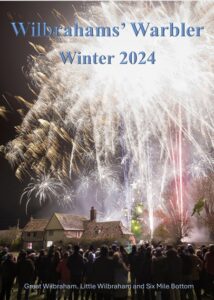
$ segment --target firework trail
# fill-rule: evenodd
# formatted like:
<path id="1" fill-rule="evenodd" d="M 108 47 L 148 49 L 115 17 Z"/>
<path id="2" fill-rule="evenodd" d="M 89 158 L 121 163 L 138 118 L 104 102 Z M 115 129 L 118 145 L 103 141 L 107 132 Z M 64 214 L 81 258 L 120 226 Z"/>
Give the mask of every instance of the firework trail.
<path id="1" fill-rule="evenodd" d="M 16 169 L 17 178 L 44 176 L 44 171 L 48 176 L 75 188 L 76 181 L 81 180 L 87 196 L 87 185 L 92 181 L 104 192 L 102 196 L 106 215 L 117 205 L 118 209 L 118 216 L 128 209 L 130 215 L 133 202 L 132 188 L 136 182 L 140 190 L 140 200 L 148 206 L 150 230 L 154 231 L 154 209 L 163 202 L 162 195 L 167 185 L 174 181 L 176 191 L 175 195 L 181 219 L 186 207 L 187 199 L 183 184 L 184 175 L 195 176 L 192 171 L 199 163 L 201 172 L 206 173 L 207 168 L 213 169 L 213 158 L 210 153 L 213 146 L 214 110 L 212 94 L 213 90 L 213 17 L 214 8 L 212 2 L 189 2 L 159 3 L 146 2 L 127 4 L 102 3 L 92 5 L 89 12 L 76 13 L 76 17 L 82 26 L 91 25 L 113 26 L 122 22 L 143 21 L 158 25 L 168 24 L 172 19 L 176 23 L 186 22 L 191 25 L 204 26 L 205 30 L 200 38 L 165 38 L 136 37 L 127 30 L 116 38 L 60 38 L 53 40 L 51 49 L 46 52 L 42 46 L 34 45 L 35 50 L 40 54 L 31 58 L 29 76 L 35 90 L 40 90 L 36 101 L 32 104 L 18 129 L 18 136 L 5 147 L 6 157 Z M 59 51 L 80 51 L 87 54 L 96 52 L 113 54 L 122 51 L 156 51 L 156 65 L 129 65 L 123 66 L 118 64 L 102 66 L 92 65 L 63 64 L 59 57 Z M 46 187 L 41 194 L 46 193 Z M 28 187 L 25 193 L 29 192 Z"/>
<path id="2" fill-rule="evenodd" d="M 0 106 L 0 117 L 1 117 L 5 118 L 6 116 L 7 111 L 5 107 L 4 106 Z"/>

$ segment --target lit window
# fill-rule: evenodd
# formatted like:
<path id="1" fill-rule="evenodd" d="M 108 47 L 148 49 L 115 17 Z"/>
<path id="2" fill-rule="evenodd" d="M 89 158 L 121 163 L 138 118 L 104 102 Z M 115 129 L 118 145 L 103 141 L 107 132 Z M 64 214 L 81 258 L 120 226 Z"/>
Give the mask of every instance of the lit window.
<path id="1" fill-rule="evenodd" d="M 32 243 L 27 243 L 27 249 L 32 249 Z"/>
<path id="2" fill-rule="evenodd" d="M 53 241 L 47 241 L 47 247 L 51 247 L 53 245 Z"/>

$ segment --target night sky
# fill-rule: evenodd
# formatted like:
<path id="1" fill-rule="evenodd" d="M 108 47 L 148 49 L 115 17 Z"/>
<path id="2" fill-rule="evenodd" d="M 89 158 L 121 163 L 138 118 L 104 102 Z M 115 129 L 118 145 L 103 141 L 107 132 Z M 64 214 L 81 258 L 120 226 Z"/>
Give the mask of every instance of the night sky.
<path id="1" fill-rule="evenodd" d="M 14 21 L 45 21 L 57 25 L 60 23 L 52 15 L 52 10 L 55 9 L 61 13 L 72 23 L 72 18 L 74 10 L 73 3 L 78 10 L 81 4 L 81 9 L 87 9 L 87 4 L 74 2 L 0 2 L 0 39 L 1 37 L 0 48 L 0 106 L 4 105 L 8 109 L 7 120 L 0 118 L 0 145 L 4 144 L 15 137 L 16 133 L 14 126 L 18 125 L 21 121 L 17 109 L 22 108 L 21 103 L 18 103 L 14 96 L 18 95 L 31 101 L 34 98 L 27 85 L 28 81 L 21 68 L 27 69 L 27 57 L 31 54 L 35 54 L 33 48 L 29 45 L 29 41 L 48 47 L 49 43 L 48 38 L 37 38 L 33 40 L 22 37 L 16 38 L 12 29 L 10 16 L 12 15 Z M 23 227 L 31 215 L 35 216 L 39 215 L 40 210 L 38 207 L 26 215 L 25 210 L 25 205 L 20 205 L 19 200 L 22 192 L 27 183 L 18 181 L 15 176 L 14 172 L 7 161 L 1 155 L 0 160 L 0 230 L 17 224 L 18 218 Z M 4 94 L 9 102 L 9 106 L 2 96 Z"/>

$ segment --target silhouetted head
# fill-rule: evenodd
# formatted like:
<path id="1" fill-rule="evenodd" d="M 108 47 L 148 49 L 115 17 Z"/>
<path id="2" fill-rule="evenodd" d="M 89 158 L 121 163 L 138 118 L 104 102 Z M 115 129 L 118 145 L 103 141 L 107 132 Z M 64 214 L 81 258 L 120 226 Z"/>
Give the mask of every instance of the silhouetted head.
<path id="1" fill-rule="evenodd" d="M 139 253 L 145 253 L 145 249 L 146 249 L 144 245 L 140 245 L 140 246 L 138 250 Z"/>
<path id="2" fill-rule="evenodd" d="M 208 250 L 209 249 L 205 246 L 201 248 L 201 249 L 203 256 L 205 255 Z"/>
<path id="3" fill-rule="evenodd" d="M 214 244 L 210 244 L 209 247 L 209 251 L 212 253 L 214 253 Z"/>
<path id="4" fill-rule="evenodd" d="M 169 249 L 173 249 L 173 246 L 169 244 L 167 245 L 166 246 L 166 251 L 171 250 Z"/>
<path id="5" fill-rule="evenodd" d="M 118 248 L 116 244 L 112 244 L 111 248 L 113 252 L 115 252 L 119 249 Z"/>
<path id="6" fill-rule="evenodd" d="M 120 253 L 123 255 L 127 255 L 127 252 L 125 248 L 123 248 L 125 247 L 121 245 L 119 249 Z"/>
<path id="7" fill-rule="evenodd" d="M 8 253 L 9 250 L 8 247 L 4 247 L 3 249 L 3 253 Z"/>
<path id="8" fill-rule="evenodd" d="M 166 256 L 169 258 L 173 258 L 177 256 L 177 251 L 173 248 L 169 249 L 166 253 Z"/>
<path id="9" fill-rule="evenodd" d="M 61 255 L 60 251 L 55 251 L 54 256 L 55 259 L 59 261 L 61 259 Z"/>
<path id="10" fill-rule="evenodd" d="M 103 245 L 100 250 L 100 255 L 103 257 L 107 257 L 108 255 L 108 247 L 105 245 Z"/>
<path id="11" fill-rule="evenodd" d="M 193 247 L 189 247 L 188 250 L 188 251 L 191 255 L 195 253 L 195 251 Z"/>
<path id="12" fill-rule="evenodd" d="M 69 252 L 67 250 L 65 253 L 64 251 L 63 258 L 63 259 L 67 259 L 69 255 Z"/>
<path id="13" fill-rule="evenodd" d="M 81 248 L 77 245 L 74 245 L 73 249 L 74 253 L 78 253 L 80 249 Z"/>
<path id="14" fill-rule="evenodd" d="M 136 253 L 137 252 L 137 248 L 136 245 L 133 245 L 132 248 L 132 253 Z"/>
<path id="15" fill-rule="evenodd" d="M 197 256 L 200 257 L 202 256 L 202 251 L 201 250 L 197 250 L 196 253 Z"/>
<path id="16" fill-rule="evenodd" d="M 55 246 L 54 245 L 50 246 L 50 247 L 48 251 L 48 256 L 53 256 L 53 255 L 55 251 Z"/>
<path id="17" fill-rule="evenodd" d="M 89 252 L 88 257 L 88 261 L 90 262 L 94 262 L 94 256 L 93 252 Z"/>
<path id="18" fill-rule="evenodd" d="M 67 251 L 71 251 L 72 250 L 72 246 L 73 245 L 69 244 L 67 246 Z"/>
<path id="19" fill-rule="evenodd" d="M 10 252 L 7 256 L 7 260 L 12 261 L 13 261 L 13 256 Z"/>
<path id="20" fill-rule="evenodd" d="M 90 251 L 92 251 L 92 253 L 95 249 L 93 245 L 90 245 L 89 250 Z"/>
<path id="21" fill-rule="evenodd" d="M 162 256 L 162 249 L 160 248 L 156 248 L 155 254 L 157 258 L 158 257 Z"/>
<path id="22" fill-rule="evenodd" d="M 19 256 L 20 259 L 24 259 L 28 256 L 27 255 L 26 251 L 22 250 L 21 249 Z"/>
<path id="23" fill-rule="evenodd" d="M 39 255 L 41 256 L 45 256 L 45 250 L 43 248 L 41 251 L 40 249 Z"/>
<path id="24" fill-rule="evenodd" d="M 152 247 L 150 246 L 149 245 L 146 249 L 146 254 L 149 255 L 150 255 L 152 251 Z"/>

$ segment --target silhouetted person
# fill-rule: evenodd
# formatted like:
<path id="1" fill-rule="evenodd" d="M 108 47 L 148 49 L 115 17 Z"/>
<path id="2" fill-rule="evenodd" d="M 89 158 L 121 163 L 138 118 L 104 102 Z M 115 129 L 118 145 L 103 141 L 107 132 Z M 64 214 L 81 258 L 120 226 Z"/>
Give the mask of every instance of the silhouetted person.
<path id="1" fill-rule="evenodd" d="M 200 273 L 202 269 L 203 262 L 202 261 L 195 253 L 194 249 L 192 247 L 188 249 L 192 263 L 192 268 L 191 279 L 194 286 L 194 288 L 197 300 L 201 300 L 201 286 L 200 277 Z"/>
<path id="2" fill-rule="evenodd" d="M 126 265 L 127 267 L 129 265 L 128 254 L 124 247 L 121 245 L 119 248 L 119 250 L 120 256 L 123 261 Z"/>
<path id="3" fill-rule="evenodd" d="M 108 247 L 106 246 L 102 246 L 100 250 L 100 256 L 95 260 L 94 265 L 94 280 L 97 285 L 97 300 L 108 300 L 112 299 L 112 293 L 111 289 L 103 288 L 99 288 L 99 284 L 113 284 L 113 264 L 112 260 L 108 256 Z"/>
<path id="4" fill-rule="evenodd" d="M 188 285 L 192 284 L 192 274 L 193 266 L 192 259 L 191 259 L 189 251 L 182 246 L 179 250 L 179 257 L 181 258 L 182 262 L 182 282 L 184 285 Z M 184 300 L 185 300 L 187 295 L 188 295 L 188 299 L 193 300 L 194 296 L 193 294 L 193 290 L 188 288 L 189 289 L 182 289 L 181 292 L 181 299 Z"/>
<path id="5" fill-rule="evenodd" d="M 205 269 L 207 273 L 207 279 L 209 287 L 209 289 L 211 292 L 213 298 L 214 300 L 214 244 L 213 244 L 209 246 L 209 249 L 207 253 L 206 253 L 204 258 L 205 262 Z"/>
<path id="6" fill-rule="evenodd" d="M 56 248 L 53 246 L 52 245 L 49 249 L 48 254 L 45 259 L 44 261 L 45 277 L 45 283 L 50 284 L 56 284 L 58 283 L 59 275 L 57 271 L 57 267 L 59 262 L 61 258 L 61 255 L 59 251 L 56 251 Z M 46 299 L 49 300 L 55 300 L 56 296 L 56 289 L 48 288 L 46 290 Z"/>
<path id="7" fill-rule="evenodd" d="M 0 264 L 4 261 L 6 260 L 8 252 L 8 248 L 6 247 L 5 246 L 1 252 L 0 250 Z"/>
<path id="8" fill-rule="evenodd" d="M 144 293 L 144 299 L 147 300 L 151 300 L 152 298 L 152 292 L 154 292 L 155 291 L 147 288 L 146 289 L 146 285 L 152 282 L 152 278 L 151 274 L 152 268 L 152 250 L 150 246 L 147 246 L 145 253 L 143 264 L 142 274 L 143 276 L 143 283 L 145 284 Z"/>
<path id="9" fill-rule="evenodd" d="M 129 253 L 128 258 L 129 265 L 130 271 L 131 287 L 131 296 L 133 300 L 135 297 L 135 289 L 133 288 L 136 283 L 137 273 L 137 248 L 135 244 L 134 246 L 133 244 L 131 253 Z"/>
<path id="10" fill-rule="evenodd" d="M 13 258 L 12 254 L 8 254 L 6 260 L 2 263 L 1 268 L 1 275 L 2 285 L 1 289 L 0 300 L 4 300 L 6 297 L 6 300 L 10 300 L 11 291 L 13 286 L 13 284 L 16 274 L 16 263 Z"/>
<path id="11" fill-rule="evenodd" d="M 19 256 L 19 257 L 17 265 L 17 279 L 18 287 L 17 300 L 21 300 L 22 296 L 22 292 L 24 288 L 25 292 L 25 300 L 28 300 L 29 298 L 29 294 L 30 290 L 29 289 L 24 287 L 26 283 L 29 284 L 33 284 L 34 280 L 35 272 L 35 267 L 32 261 L 33 260 L 28 259 L 27 257 L 27 253 L 24 251 L 22 251 Z"/>
<path id="12" fill-rule="evenodd" d="M 38 289 L 38 294 L 41 294 L 43 291 L 43 284 L 45 281 L 45 270 L 44 266 L 45 262 L 45 251 L 43 250 L 41 250 L 38 257 L 37 258 L 35 265 L 36 269 L 36 273 L 38 277 L 38 284 L 41 284 L 42 287 L 39 291 Z"/>
<path id="13" fill-rule="evenodd" d="M 88 284 L 93 284 L 94 282 L 94 260 L 95 260 L 93 252 L 88 252 L 88 260 L 85 265 L 85 283 Z M 91 294 L 91 299 L 94 300 L 95 298 L 95 294 L 93 289 L 87 289 L 86 292 L 86 298 L 84 299 L 88 300 Z"/>
<path id="14" fill-rule="evenodd" d="M 157 248 L 152 258 L 152 281 L 156 286 L 157 287 L 158 284 L 164 284 L 166 279 L 166 274 L 167 270 L 166 263 L 166 257 L 163 255 L 162 250 L 161 248 Z M 164 298 L 165 294 L 165 289 L 160 288 L 156 288 L 157 291 L 157 294 L 161 296 L 162 299 L 166 299 Z"/>
<path id="15" fill-rule="evenodd" d="M 113 256 L 113 264 L 114 274 L 113 283 L 116 285 L 122 285 L 123 287 L 124 288 L 120 288 L 114 289 L 113 294 L 114 300 L 126 300 L 128 296 L 128 290 L 127 286 L 128 278 L 128 268 L 124 261 L 123 261 L 121 253 L 117 252 L 115 252 Z M 126 285 L 126 289 L 125 287 Z"/>
<path id="16" fill-rule="evenodd" d="M 71 289 L 70 293 L 69 300 L 72 300 L 73 295 L 74 296 L 74 300 L 78 300 L 79 294 L 80 286 L 83 280 L 84 266 L 84 260 L 81 254 L 79 253 L 80 249 L 78 245 L 75 245 L 73 249 L 74 251 L 72 255 L 68 258 L 68 262 L 67 265 L 70 271 L 71 280 L 71 284 L 76 286 L 75 287 L 74 289 Z"/>
<path id="17" fill-rule="evenodd" d="M 171 285 L 172 284 L 180 284 L 182 281 L 182 262 L 181 258 L 177 255 L 177 251 L 173 248 L 171 248 L 167 251 L 166 252 L 166 283 Z M 179 298 L 180 292 L 178 289 L 171 289 L 171 291 L 165 289 L 164 300 L 172 299 L 170 297 L 170 293 L 171 295 L 171 297 L 175 297 L 175 299 Z"/>
<path id="18" fill-rule="evenodd" d="M 144 245 L 141 245 L 139 249 L 138 248 L 136 263 L 136 284 L 139 286 L 144 284 L 144 280 L 143 273 L 144 272 L 143 267 L 144 269 L 145 254 L 146 250 Z M 143 294 L 143 289 L 141 288 L 137 288 L 137 298 L 138 300 L 142 300 Z"/>
<path id="19" fill-rule="evenodd" d="M 65 252 L 62 259 L 59 263 L 57 267 L 57 272 L 59 273 L 59 277 L 60 283 L 65 284 L 70 284 L 70 271 L 67 265 L 68 263 L 69 252 Z M 64 300 L 67 300 L 69 296 L 69 290 L 67 289 L 65 289 L 64 294 Z M 59 290 L 60 295 L 62 295 L 63 291 Z M 58 296 L 58 299 L 62 298 Z"/>

